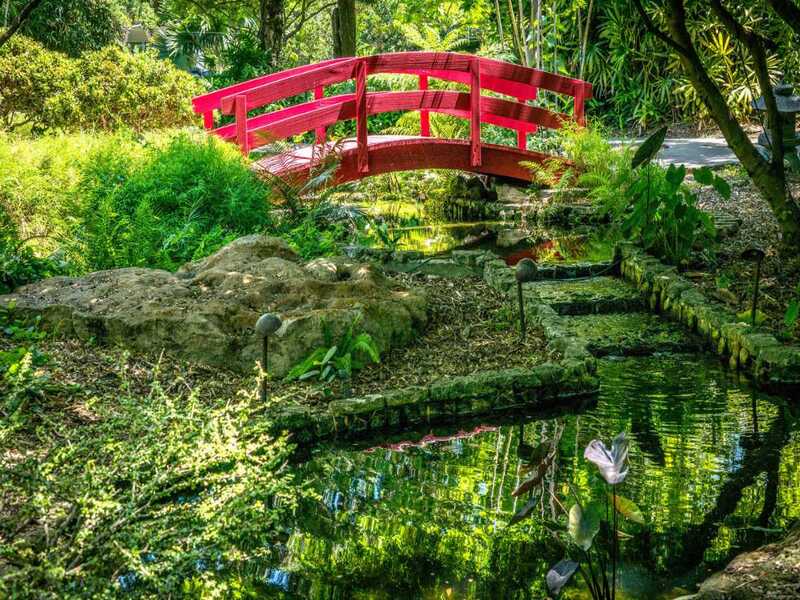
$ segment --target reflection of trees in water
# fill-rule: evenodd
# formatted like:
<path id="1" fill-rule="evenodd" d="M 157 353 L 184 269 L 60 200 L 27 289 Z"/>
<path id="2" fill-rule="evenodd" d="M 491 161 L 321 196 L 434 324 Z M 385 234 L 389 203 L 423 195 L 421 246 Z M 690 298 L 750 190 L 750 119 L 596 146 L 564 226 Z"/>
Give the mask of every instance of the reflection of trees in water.
<path id="1" fill-rule="evenodd" d="M 768 431 L 761 435 L 757 435 L 757 415 L 754 424 L 754 433 L 745 450 L 738 469 L 730 474 L 720 489 L 713 509 L 706 513 L 701 523 L 689 527 L 683 537 L 684 554 L 675 557 L 675 563 L 690 568 L 701 561 L 705 552 L 710 546 L 726 519 L 737 510 L 747 488 L 755 484 L 760 474 L 766 474 L 766 484 L 764 488 L 764 500 L 756 523 L 761 527 L 766 527 L 777 506 L 779 471 L 781 459 L 781 450 L 789 440 L 789 425 L 786 408 L 773 421 Z M 750 529 L 750 545 L 763 542 L 763 535 L 753 536 L 754 530 Z M 742 436 L 746 441 L 748 436 Z"/>

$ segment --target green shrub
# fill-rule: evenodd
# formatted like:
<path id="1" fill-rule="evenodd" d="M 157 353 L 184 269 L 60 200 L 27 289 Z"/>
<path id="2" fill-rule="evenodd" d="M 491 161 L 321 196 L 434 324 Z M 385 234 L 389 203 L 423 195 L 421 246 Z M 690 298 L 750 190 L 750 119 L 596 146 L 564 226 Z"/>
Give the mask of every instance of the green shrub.
<path id="1" fill-rule="evenodd" d="M 74 272 L 131 265 L 172 269 L 189 260 L 205 256 L 237 236 L 263 231 L 269 223 L 268 206 L 269 186 L 255 176 L 234 146 L 203 134 L 178 131 L 138 136 L 131 133 L 46 136 L 33 140 L 0 134 L 0 203 L 24 239 L 33 238 L 29 245 L 43 256 L 62 249 Z"/>
<path id="2" fill-rule="evenodd" d="M 73 78 L 64 92 L 50 101 L 52 126 L 67 129 L 94 129 L 111 130 L 126 127 L 139 131 L 143 130 L 188 125 L 197 121 L 190 104 L 191 98 L 203 91 L 201 84 L 190 75 L 175 68 L 170 62 L 158 59 L 154 53 L 132 53 L 113 45 L 103 49 L 85 54 L 80 58 Z"/>
<path id="3" fill-rule="evenodd" d="M 86 51 L 94 50 L 119 41 L 122 36 L 123 23 L 125 19 L 121 4 L 115 0 L 82 0 L 78 2 L 65 2 L 61 0 L 45 0 L 32 13 L 21 29 L 22 33 L 40 42 L 49 49 L 65 53 L 71 56 L 77 56 Z M 28 0 L 12 0 L 10 5 L 19 10 Z"/>
<path id="4" fill-rule="evenodd" d="M 299 502 L 311 495 L 285 466 L 292 449 L 285 438 L 271 435 L 269 417 L 275 405 L 264 406 L 248 394 L 204 402 L 197 392 L 167 394 L 156 379 L 149 394 L 135 396 L 125 392 L 128 382 L 123 379 L 120 393 L 110 401 L 93 399 L 91 411 L 98 417 L 78 424 L 67 411 L 60 412 L 51 402 L 36 430 L 0 418 L 0 438 L 11 448 L 36 448 L 31 452 L 16 452 L 20 459 L 0 462 L 0 495 L 10 501 L 0 518 L 0 552 L 6 565 L 0 585 L 0 595 L 6 598 L 140 598 L 227 597 L 225 577 L 248 566 L 269 560 L 272 544 L 279 542 L 286 523 Z M 185 593 L 191 585 L 212 588 L 204 594 Z M 43 433 L 56 422 L 60 424 L 57 433 Z"/>
<path id="5" fill-rule="evenodd" d="M 50 101 L 62 93 L 67 83 L 73 79 L 76 66 L 76 62 L 59 53 L 48 51 L 39 43 L 19 35 L 14 35 L 0 50 L 0 124 L 6 130 L 23 125 L 29 125 L 36 129 L 46 128 L 50 115 Z"/>
<path id="6" fill-rule="evenodd" d="M 202 91 L 202 85 L 190 75 L 175 68 L 170 62 L 158 59 L 154 53 L 133 53 L 114 46 L 86 53 L 76 59 L 71 59 L 60 53 L 47 50 L 37 42 L 21 36 L 16 36 L 0 50 L 0 118 L 6 129 L 27 125 L 35 132 L 48 129 L 73 130 L 112 130 L 125 127 L 138 131 L 186 125 L 196 121 L 190 102 L 191 98 Z"/>
<path id="7" fill-rule="evenodd" d="M 206 256 L 236 237 L 264 230 L 269 223 L 267 199 L 270 190 L 250 169 L 234 147 L 212 137 L 179 133 L 161 146 L 151 143 L 138 143 L 129 135 L 113 136 L 87 157 L 69 209 L 74 216 L 72 254 L 84 260 L 86 268 L 99 269 L 129 266 L 159 267 L 172 270 L 188 261 Z"/>

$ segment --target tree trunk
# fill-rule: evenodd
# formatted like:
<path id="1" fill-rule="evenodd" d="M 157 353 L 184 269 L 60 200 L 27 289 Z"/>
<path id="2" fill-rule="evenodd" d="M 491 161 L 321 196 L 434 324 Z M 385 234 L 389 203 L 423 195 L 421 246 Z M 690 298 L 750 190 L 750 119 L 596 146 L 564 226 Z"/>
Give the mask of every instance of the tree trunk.
<path id="1" fill-rule="evenodd" d="M 263 50 L 269 53 L 271 65 L 278 67 L 285 36 L 284 4 L 283 0 L 260 0 L 260 13 L 259 36 L 260 43 Z"/>
<path id="2" fill-rule="evenodd" d="M 334 49 L 334 55 L 337 57 L 356 56 L 356 13 L 355 0 L 337 0 L 337 5 L 332 12 L 332 22 Z"/>
<path id="3" fill-rule="evenodd" d="M 657 28 L 644 10 L 641 0 L 635 0 L 635 4 L 648 29 L 676 51 L 685 72 L 697 94 L 708 110 L 729 145 L 747 172 L 756 187 L 769 205 L 781 228 L 784 249 L 795 251 L 800 243 L 800 208 L 788 191 L 782 162 L 770 163 L 762 157 L 739 123 L 733 116 L 723 94 L 710 77 L 695 47 L 686 25 L 686 14 L 683 0 L 669 0 L 667 14 L 668 34 Z"/>

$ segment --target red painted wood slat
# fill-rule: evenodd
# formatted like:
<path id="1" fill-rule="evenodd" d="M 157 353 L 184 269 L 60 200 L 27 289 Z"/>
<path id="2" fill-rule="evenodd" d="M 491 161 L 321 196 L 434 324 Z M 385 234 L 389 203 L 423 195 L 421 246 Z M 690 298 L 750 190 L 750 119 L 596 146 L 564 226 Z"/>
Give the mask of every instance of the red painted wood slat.
<path id="1" fill-rule="evenodd" d="M 480 166 L 472 166 L 471 143 L 467 140 L 451 140 L 419 137 L 396 140 L 392 139 L 370 144 L 370 175 L 417 169 L 423 164 L 427 168 L 461 170 L 531 182 L 531 172 L 519 163 L 525 161 L 542 163 L 552 158 L 546 154 L 490 144 L 483 144 L 483 160 Z M 303 179 L 308 177 L 309 163 L 305 161 L 280 161 L 273 157 L 257 163 L 257 168 L 276 176 Z M 340 166 L 332 182 L 338 184 L 359 179 L 364 176 L 358 169 L 357 148 L 353 144 L 339 153 Z"/>
<path id="2" fill-rule="evenodd" d="M 276 80 L 243 92 L 247 99 L 248 110 L 260 107 L 282 99 L 303 93 L 317 86 L 325 86 L 346 81 L 353 78 L 353 70 L 358 63 L 356 59 L 350 59 L 326 65 L 296 75 Z M 221 100 L 221 111 L 225 114 L 231 114 L 234 107 L 235 96 L 227 96 Z"/>
<path id="3" fill-rule="evenodd" d="M 274 140 L 286 138 L 322 127 L 327 127 L 339 122 L 356 118 L 354 94 L 344 94 L 289 107 L 273 113 L 259 115 L 247 121 L 251 147 L 259 146 Z M 425 92 L 419 91 L 397 92 L 375 92 L 367 94 L 367 114 L 371 115 L 395 111 L 415 111 L 425 109 L 466 119 L 471 119 L 470 94 L 463 92 L 429 90 Z M 534 133 L 539 125 L 554 129 L 560 128 L 563 122 L 572 120 L 569 115 L 551 112 L 544 109 L 499 98 L 483 96 L 481 100 L 481 122 L 517 130 L 524 129 L 526 133 Z M 236 135 L 235 123 L 218 129 L 213 132 L 225 139 L 234 139 Z"/>
<path id="4" fill-rule="evenodd" d="M 430 137 L 430 116 L 428 110 L 420 110 L 420 134 L 424 137 Z M 424 91 L 428 89 L 428 75 L 419 75 L 419 90 Z"/>
<path id="5" fill-rule="evenodd" d="M 317 127 L 316 130 L 316 144 L 324 144 L 326 140 L 326 127 Z M 315 100 L 320 100 L 324 98 L 324 86 L 316 86 L 315 89 Z"/>
<path id="6" fill-rule="evenodd" d="M 272 73 L 247 81 L 213 91 L 193 98 L 192 102 L 195 113 L 206 113 L 215 110 L 221 110 L 221 102 L 223 98 L 247 91 L 265 84 L 315 69 L 328 64 L 333 64 L 350 59 L 344 58 L 337 58 L 324 61 L 314 64 L 304 65 L 278 72 Z"/>
<path id="7" fill-rule="evenodd" d="M 359 61 L 356 67 L 356 96 L 355 100 L 356 106 L 357 134 L 358 150 L 358 168 L 360 173 L 367 173 L 369 169 L 368 146 L 367 94 L 367 70 L 365 61 Z"/>
<path id="8" fill-rule="evenodd" d="M 473 167 L 481 166 L 481 92 L 480 69 L 481 64 L 478 59 L 474 59 L 470 65 L 471 73 L 470 98 L 471 116 L 470 138 L 471 140 L 471 163 Z"/>
<path id="9" fill-rule="evenodd" d="M 247 127 L 247 97 L 242 94 L 235 97 L 235 105 L 237 141 L 241 151 L 244 156 L 249 156 L 249 139 Z"/>

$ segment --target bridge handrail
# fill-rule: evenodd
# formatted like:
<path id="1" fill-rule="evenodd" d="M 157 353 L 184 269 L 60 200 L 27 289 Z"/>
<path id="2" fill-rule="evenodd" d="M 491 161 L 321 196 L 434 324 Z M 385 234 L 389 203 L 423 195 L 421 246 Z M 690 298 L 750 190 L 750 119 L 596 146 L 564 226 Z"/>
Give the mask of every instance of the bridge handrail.
<path id="1" fill-rule="evenodd" d="M 264 144 L 263 130 L 276 139 L 284 139 L 314 129 L 326 128 L 338 122 L 355 118 L 355 94 L 349 93 L 314 100 L 250 118 L 247 123 L 248 146 L 253 147 Z M 394 111 L 424 111 L 441 113 L 463 118 L 470 118 L 470 98 L 468 93 L 445 90 L 429 91 L 422 90 L 398 92 L 374 92 L 367 95 L 367 116 Z M 555 113 L 539 107 L 514 102 L 500 98 L 483 96 L 481 100 L 481 122 L 521 131 L 526 135 L 537 131 L 538 126 L 556 129 L 572 118 L 567 114 Z M 237 137 L 236 123 L 232 123 L 213 130 L 216 135 L 231 140 Z"/>
<path id="2" fill-rule="evenodd" d="M 251 124 L 260 129 L 274 130 L 279 123 L 289 132 L 303 120 L 309 126 L 300 131 L 316 128 L 318 142 L 324 142 L 326 126 L 336 121 L 355 118 L 357 123 L 358 168 L 363 173 L 368 172 L 367 115 L 388 110 L 381 102 L 393 93 L 367 94 L 367 75 L 383 73 L 413 74 L 419 77 L 420 93 L 395 95 L 396 110 L 421 110 L 421 135 L 430 136 L 428 111 L 432 110 L 469 117 L 472 165 L 481 165 L 480 125 L 483 120 L 518 130 L 518 147 L 525 149 L 527 133 L 539 124 L 553 128 L 555 123 L 550 116 L 560 119 L 566 116 L 527 106 L 524 102 L 537 96 L 540 88 L 574 97 L 573 116 L 578 123 L 584 124 L 584 103 L 592 94 L 592 85 L 584 81 L 492 59 L 465 54 L 438 52 L 405 52 L 338 59 L 292 69 L 226 88 L 196 99 L 195 111 L 204 111 L 207 128 L 209 123 L 208 107 L 218 108 L 223 114 L 234 114 L 236 137 L 243 153 L 247 154 L 253 141 Z M 315 101 L 276 111 L 274 117 L 259 116 L 249 121 L 248 111 L 314 89 Z M 455 96 L 428 91 L 428 76 L 468 84 L 470 88 L 469 94 L 454 92 Z M 356 79 L 356 96 L 324 98 L 324 86 L 351 80 Z M 506 101 L 481 95 L 482 88 L 516 97 L 520 102 Z M 467 116 L 463 105 L 465 96 L 470 104 Z M 515 113 L 502 103 L 518 106 Z M 435 100 L 450 102 L 443 106 Z M 482 102 L 491 108 L 482 110 Z M 229 128 L 222 129 L 228 138 Z M 305 119 L 292 118 L 303 114 Z"/>
<path id="3" fill-rule="evenodd" d="M 345 60 L 349 58 L 337 58 L 320 62 L 315 64 L 303 65 L 286 70 L 268 74 L 253 79 L 215 90 L 211 92 L 194 97 L 192 101 L 194 113 L 204 115 L 204 124 L 207 129 L 213 128 L 213 110 L 221 110 L 221 102 L 224 97 L 248 91 L 268 83 L 308 71 L 325 64 L 331 64 Z"/>

